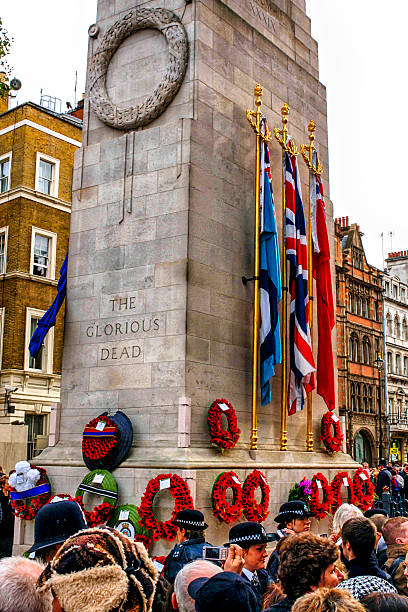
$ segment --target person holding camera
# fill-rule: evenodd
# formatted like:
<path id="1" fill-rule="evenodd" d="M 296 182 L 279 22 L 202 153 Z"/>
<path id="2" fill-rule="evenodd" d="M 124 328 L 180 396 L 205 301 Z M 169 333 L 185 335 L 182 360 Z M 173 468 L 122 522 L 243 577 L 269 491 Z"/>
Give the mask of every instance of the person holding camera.
<path id="1" fill-rule="evenodd" d="M 164 578 L 173 585 L 177 573 L 188 563 L 197 559 L 203 559 L 203 548 L 212 545 L 205 541 L 205 530 L 208 526 L 204 520 L 204 516 L 199 510 L 185 509 L 178 512 L 174 521 L 174 523 L 177 528 L 177 537 L 178 544 L 174 547 L 166 558 L 164 569 Z"/>
<path id="2" fill-rule="evenodd" d="M 244 580 L 250 583 L 256 594 L 259 605 L 270 581 L 268 573 L 265 568 L 265 565 L 268 554 L 266 550 L 267 543 L 272 539 L 266 532 L 263 526 L 256 522 L 251 521 L 235 525 L 229 530 L 229 542 L 224 546 L 239 545 L 243 550 L 242 556 L 244 560 L 244 564 L 241 575 Z"/>

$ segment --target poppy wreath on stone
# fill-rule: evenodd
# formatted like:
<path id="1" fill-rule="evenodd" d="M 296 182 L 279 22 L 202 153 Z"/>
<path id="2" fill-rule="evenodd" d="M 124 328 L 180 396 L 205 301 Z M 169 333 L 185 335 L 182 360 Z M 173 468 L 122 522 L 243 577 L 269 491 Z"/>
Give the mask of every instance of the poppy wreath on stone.
<path id="1" fill-rule="evenodd" d="M 152 542 L 152 537 L 150 532 L 139 524 L 140 518 L 136 505 L 126 504 L 117 507 L 107 524 L 127 536 L 130 540 L 141 542 L 145 545 L 146 549 L 148 549 Z"/>
<path id="2" fill-rule="evenodd" d="M 311 480 L 311 494 L 309 506 L 310 511 L 314 513 L 316 519 L 324 519 L 330 511 L 333 500 L 333 495 L 331 486 L 326 477 L 321 473 L 316 473 Z M 323 498 L 321 504 L 319 500 L 319 490 L 322 490 Z"/>
<path id="3" fill-rule="evenodd" d="M 244 514 L 247 520 L 250 521 L 263 522 L 269 514 L 269 510 L 270 488 L 264 475 L 259 470 L 255 469 L 246 478 L 242 490 L 242 505 Z M 260 488 L 262 497 L 260 503 L 256 501 L 254 493 L 257 488 Z"/>
<path id="4" fill-rule="evenodd" d="M 161 538 L 171 541 L 175 538 L 177 532 L 177 528 L 173 521 L 174 521 L 178 512 L 184 509 L 194 509 L 194 504 L 187 483 L 178 474 L 160 474 L 148 482 L 145 492 L 142 497 L 140 506 L 137 508 L 140 518 L 139 525 L 147 530 L 152 534 L 153 540 L 157 541 Z M 170 519 L 166 521 L 160 521 L 154 516 L 153 509 L 153 502 L 156 495 L 159 491 L 165 489 L 169 490 L 175 501 L 174 508 Z"/>
<path id="5" fill-rule="evenodd" d="M 88 527 L 93 527 L 107 522 L 113 513 L 118 501 L 118 487 L 115 479 L 111 473 L 106 470 L 94 470 L 86 475 L 80 484 L 75 494 L 75 500 L 82 507 L 87 521 Z M 103 497 L 102 503 L 94 507 L 91 511 L 87 511 L 84 506 L 83 499 L 85 493 L 95 494 Z"/>
<path id="6" fill-rule="evenodd" d="M 14 488 L 10 486 L 10 502 L 15 516 L 25 520 L 30 520 L 34 519 L 39 509 L 47 503 L 51 496 L 51 486 L 45 469 L 30 464 L 30 470 L 38 470 L 40 476 L 33 487 L 24 491 L 18 491 Z"/>
<path id="7" fill-rule="evenodd" d="M 121 411 L 117 411 L 111 415 L 106 412 L 91 420 L 84 428 L 82 439 L 82 453 L 84 462 L 90 471 L 97 469 L 104 469 L 112 471 L 123 462 L 128 454 L 132 444 L 133 432 L 131 422 L 127 416 Z"/>
<path id="8" fill-rule="evenodd" d="M 239 438 L 241 432 L 237 425 L 237 419 L 235 411 L 232 405 L 225 399 L 216 399 L 209 408 L 207 420 L 212 443 L 218 446 L 223 450 L 227 450 L 233 448 L 236 444 Z M 226 416 L 228 423 L 228 429 L 224 430 L 221 425 L 221 418 L 223 414 Z"/>
<path id="9" fill-rule="evenodd" d="M 347 472 L 339 472 L 333 479 L 331 483 L 331 487 L 333 496 L 333 500 L 331 510 L 332 514 L 336 513 L 335 512 L 342 503 L 341 496 L 341 488 L 344 484 L 344 478 L 347 482 L 348 494 L 348 501 L 347 503 L 356 505 L 358 500 L 357 499 L 354 492 L 353 482 Z"/>
<path id="10" fill-rule="evenodd" d="M 238 521 L 242 513 L 242 485 L 236 474 L 232 471 L 219 474 L 214 483 L 212 491 L 212 503 L 214 516 L 225 523 L 232 523 Z M 233 501 L 230 505 L 226 498 L 226 492 L 228 488 L 231 488 L 233 493 Z"/>
<path id="11" fill-rule="evenodd" d="M 340 422 L 337 417 L 337 422 L 333 417 L 333 412 L 328 410 L 323 416 L 321 422 L 321 435 L 320 439 L 324 444 L 327 450 L 331 454 L 340 451 L 342 447 L 343 437 L 341 431 Z M 333 427 L 333 433 L 331 432 Z"/>
<path id="12" fill-rule="evenodd" d="M 353 488 L 356 499 L 356 505 L 364 512 L 371 508 L 373 504 L 374 499 L 375 489 L 374 485 L 366 473 L 362 468 L 358 468 L 355 473 L 353 477 Z"/>

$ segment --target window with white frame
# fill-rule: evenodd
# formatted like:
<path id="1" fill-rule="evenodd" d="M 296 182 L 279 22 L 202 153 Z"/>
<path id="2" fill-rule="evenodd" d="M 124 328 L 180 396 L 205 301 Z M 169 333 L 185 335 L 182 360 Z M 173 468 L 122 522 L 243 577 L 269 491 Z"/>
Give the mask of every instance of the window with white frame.
<path id="1" fill-rule="evenodd" d="M 8 234 L 8 227 L 0 228 L 0 274 L 4 274 L 6 271 L 7 254 Z"/>
<path id="2" fill-rule="evenodd" d="M 54 328 L 50 329 L 44 339 L 41 347 L 38 353 L 35 357 L 31 356 L 29 349 L 30 340 L 36 329 L 38 322 L 45 312 L 36 309 L 28 308 L 26 310 L 26 327 L 25 350 L 25 369 L 40 372 L 52 372 L 53 362 Z"/>
<path id="3" fill-rule="evenodd" d="M 59 175 L 59 167 L 60 163 L 58 159 L 52 158 L 44 154 L 37 152 L 36 169 L 36 190 L 44 194 L 56 197 L 58 197 Z"/>
<path id="4" fill-rule="evenodd" d="M 3 193 L 10 189 L 11 162 L 12 155 L 13 154 L 9 153 L 0 157 L 0 193 Z"/>
<path id="5" fill-rule="evenodd" d="M 45 278 L 51 279 L 55 279 L 55 270 L 56 244 L 57 234 L 38 228 L 32 227 L 31 256 L 31 274 Z"/>

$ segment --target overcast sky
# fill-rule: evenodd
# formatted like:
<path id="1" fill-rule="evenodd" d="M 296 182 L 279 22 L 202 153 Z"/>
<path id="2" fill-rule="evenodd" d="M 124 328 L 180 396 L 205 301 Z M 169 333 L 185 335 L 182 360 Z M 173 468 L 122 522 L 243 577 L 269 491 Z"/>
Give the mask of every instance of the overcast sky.
<path id="1" fill-rule="evenodd" d="M 327 86 L 330 168 L 330 193 L 336 217 L 349 215 L 350 221 L 360 223 L 369 264 L 382 266 L 381 232 L 384 232 L 384 249 L 387 254 L 391 246 L 389 233 L 393 231 L 392 250 L 408 250 L 407 223 L 404 156 L 408 141 L 406 48 L 408 13 L 408 0 L 367 0 L 307 0 L 307 11 L 312 20 L 312 34 L 319 44 L 320 80 Z M 14 40 L 10 57 L 13 75 L 21 79 L 23 86 L 17 97 L 17 102 L 29 100 L 39 103 L 41 87 L 46 94 L 61 98 L 64 110 L 66 101 L 74 102 L 75 71 L 78 71 L 77 100 L 84 89 L 88 35 L 88 26 L 95 21 L 96 0 L 71 0 L 67 3 L 57 0 L 16 0 L 2 3 L 0 15 Z"/>

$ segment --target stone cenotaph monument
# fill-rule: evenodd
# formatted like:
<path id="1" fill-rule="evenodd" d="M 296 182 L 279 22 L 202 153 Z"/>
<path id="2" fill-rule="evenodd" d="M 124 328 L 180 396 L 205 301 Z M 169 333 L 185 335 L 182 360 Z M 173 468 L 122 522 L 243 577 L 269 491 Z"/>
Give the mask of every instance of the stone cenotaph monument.
<path id="1" fill-rule="evenodd" d="M 84 425 L 104 411 L 122 410 L 132 422 L 134 436 L 130 456 L 112 473 L 118 482 L 120 503 L 138 504 L 149 480 L 161 473 L 176 473 L 187 481 L 196 507 L 205 512 L 210 540 L 223 543 L 229 526 L 216 520 L 211 513 L 211 489 L 218 473 L 232 469 L 243 483 L 247 474 L 257 467 L 266 475 L 271 491 L 270 514 L 265 528 L 274 529 L 273 517 L 294 483 L 321 470 L 330 478 L 341 469 L 352 469 L 356 464 L 344 453 L 329 457 L 320 441 L 320 421 L 326 406 L 319 396 L 314 395 L 314 452 L 306 452 L 306 410 L 288 418 L 288 451 L 280 451 L 281 365 L 271 382 L 272 402 L 258 410 L 258 450 L 250 453 L 253 286 L 242 284 L 242 276 L 253 275 L 255 152 L 255 138 L 246 118 L 246 110 L 254 108 L 253 92 L 257 82 L 263 87 L 262 110 L 270 128 L 281 126 L 281 107 L 286 101 L 290 108 L 288 130 L 298 145 L 308 142 L 307 125 L 313 118 L 317 127 L 315 144 L 323 164 L 328 230 L 333 243 L 332 205 L 329 199 L 325 87 L 319 81 L 317 44 L 312 38 L 304 0 L 115 0 L 98 0 L 97 22 L 89 29 L 88 71 L 82 147 L 76 158 L 71 220 L 60 421 L 54 444 L 42 453 L 37 463 L 46 468 L 54 491 L 73 494 L 87 472 L 80 450 Z M 226 398 L 235 409 L 241 434 L 236 447 L 223 453 L 211 444 L 206 420 L 210 404 L 217 398 Z M 282 152 L 277 141 L 270 142 L 271 164 L 279 232 L 282 220 Z M 164 490 L 156 498 L 154 510 L 158 518 L 169 518 L 175 500 Z M 299 159 L 305 209 L 307 209 L 308 171 Z"/>

